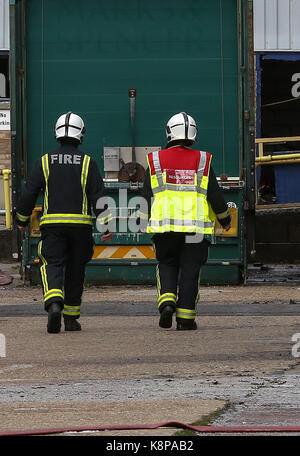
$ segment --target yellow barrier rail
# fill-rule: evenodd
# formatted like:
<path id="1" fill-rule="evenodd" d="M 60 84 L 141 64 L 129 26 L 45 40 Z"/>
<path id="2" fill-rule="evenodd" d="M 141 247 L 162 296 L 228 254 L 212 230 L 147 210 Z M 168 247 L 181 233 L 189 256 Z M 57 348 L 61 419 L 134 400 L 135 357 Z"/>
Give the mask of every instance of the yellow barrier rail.
<path id="1" fill-rule="evenodd" d="M 267 155 L 264 155 L 264 145 L 267 144 L 281 143 L 292 142 L 296 142 L 300 141 L 300 136 L 296 136 L 292 137 L 286 137 L 264 138 L 256 138 L 254 143 L 258 144 L 258 148 L 259 156 L 255 158 L 255 162 L 256 166 L 265 165 L 289 164 L 294 163 L 300 163 L 300 153 L 293 153 L 278 155 L 275 156 L 271 154 Z"/>
<path id="2" fill-rule="evenodd" d="M 2 169 L 4 170 L 0 170 L 0 175 L 3 175 L 4 192 L 5 202 L 5 207 L 6 227 L 7 229 L 11 229 L 12 225 L 11 216 L 11 206 L 10 185 L 10 180 L 11 170 L 9 169 Z"/>
<path id="3" fill-rule="evenodd" d="M 256 138 L 254 143 L 258 144 L 258 155 L 255 159 L 255 166 L 257 167 L 263 165 L 282 165 L 300 163 L 300 153 L 291 153 L 274 155 L 272 154 L 264 155 L 264 145 L 288 143 L 289 142 L 300 142 L 300 136 L 294 136 L 292 137 L 284 137 L 262 138 Z M 255 185 L 256 189 L 256 207 L 258 208 L 269 209 L 279 207 L 291 207 L 299 204 L 300 203 L 266 204 L 258 204 L 258 200 L 257 181 Z"/>

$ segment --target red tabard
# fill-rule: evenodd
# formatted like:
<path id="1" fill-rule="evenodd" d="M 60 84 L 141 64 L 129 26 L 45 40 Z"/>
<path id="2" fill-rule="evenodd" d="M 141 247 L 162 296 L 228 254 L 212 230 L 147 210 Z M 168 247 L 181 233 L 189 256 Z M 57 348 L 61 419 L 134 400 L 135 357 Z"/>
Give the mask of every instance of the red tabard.
<path id="1" fill-rule="evenodd" d="M 168 149 L 163 149 L 159 151 L 160 162 L 162 171 L 163 172 L 167 170 L 194 170 L 196 173 L 199 165 L 200 155 L 199 151 L 181 146 L 176 147 L 172 147 Z M 148 157 L 152 175 L 155 174 L 155 171 L 153 163 L 152 153 L 150 153 Z M 208 160 L 206 162 L 206 167 L 204 171 L 204 176 L 207 175 L 209 170 L 210 154 L 206 152 L 208 156 Z M 187 176 L 182 179 L 188 179 Z"/>

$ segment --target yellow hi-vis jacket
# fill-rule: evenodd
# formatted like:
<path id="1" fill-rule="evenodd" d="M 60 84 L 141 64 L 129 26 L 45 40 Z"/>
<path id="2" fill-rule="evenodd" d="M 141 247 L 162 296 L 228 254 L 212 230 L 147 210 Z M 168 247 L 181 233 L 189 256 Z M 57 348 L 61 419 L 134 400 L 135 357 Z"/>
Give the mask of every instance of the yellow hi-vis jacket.
<path id="1" fill-rule="evenodd" d="M 200 155 L 198 169 L 180 169 L 180 165 L 175 169 L 162 168 L 160 156 L 161 151 L 156 151 L 148 154 L 147 158 L 149 167 L 152 171 L 150 174 L 151 186 L 154 198 L 151 208 L 151 213 L 147 228 L 147 233 L 158 233 L 171 232 L 214 234 L 214 224 L 216 217 L 207 199 L 207 190 L 208 186 L 210 165 L 212 156 L 208 152 L 197 151 Z"/>

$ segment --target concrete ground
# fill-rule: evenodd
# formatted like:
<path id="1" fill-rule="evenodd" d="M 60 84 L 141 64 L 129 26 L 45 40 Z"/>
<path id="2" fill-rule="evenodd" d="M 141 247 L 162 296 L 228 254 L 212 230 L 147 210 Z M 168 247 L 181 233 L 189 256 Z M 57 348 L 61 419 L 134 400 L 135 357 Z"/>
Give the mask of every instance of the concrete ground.
<path id="1" fill-rule="evenodd" d="M 145 426 L 174 421 L 187 424 L 198 423 L 205 417 L 210 416 L 211 425 L 243 426 L 283 426 L 300 425 L 299 363 L 297 342 L 300 338 L 300 285 L 278 285 L 202 287 L 197 317 L 198 331 L 176 332 L 175 325 L 169 330 L 159 329 L 155 287 L 130 286 L 126 287 L 90 287 L 85 289 L 81 317 L 82 331 L 73 333 L 61 331 L 58 335 L 46 333 L 47 316 L 43 310 L 40 287 L 24 287 L 18 276 L 17 265 L 2 265 L 0 269 L 13 276 L 13 283 L 0 289 L 0 355 L 2 342 L 2 356 L 0 360 L 0 431 L 32 429 L 138 425 L 145 428 L 136 430 L 109 430 L 87 433 L 87 435 L 116 436 L 172 436 L 178 429 L 174 426 L 147 430 Z M 216 411 L 221 413 L 219 417 L 213 415 Z"/>

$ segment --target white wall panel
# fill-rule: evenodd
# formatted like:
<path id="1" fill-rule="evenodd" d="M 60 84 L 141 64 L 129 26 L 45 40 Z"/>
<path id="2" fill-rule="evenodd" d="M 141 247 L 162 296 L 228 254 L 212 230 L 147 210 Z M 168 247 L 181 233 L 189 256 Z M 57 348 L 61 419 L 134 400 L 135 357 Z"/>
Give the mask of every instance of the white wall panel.
<path id="1" fill-rule="evenodd" d="M 293 49 L 300 49 L 300 0 L 291 0 L 291 45 Z"/>
<path id="2" fill-rule="evenodd" d="M 253 8 L 254 20 L 254 50 L 263 49 L 265 48 L 265 8 L 264 1 L 260 0 L 254 0 Z"/>
<path id="3" fill-rule="evenodd" d="M 277 48 L 284 50 L 289 50 L 291 47 L 291 29 L 289 25 L 291 17 L 290 14 L 291 6 L 290 1 L 282 0 L 278 0 L 277 16 L 278 20 L 278 33 L 277 35 L 278 39 Z"/>
<path id="4" fill-rule="evenodd" d="M 9 49 L 9 0 L 0 0 L 0 49 Z"/>
<path id="5" fill-rule="evenodd" d="M 277 0 L 265 0 L 266 7 L 265 8 L 265 42 L 268 49 L 276 49 L 277 45 L 277 35 L 278 37 L 277 30 Z"/>
<path id="6" fill-rule="evenodd" d="M 253 0 L 254 12 L 254 47 L 255 51 L 300 51 L 300 0 Z"/>

